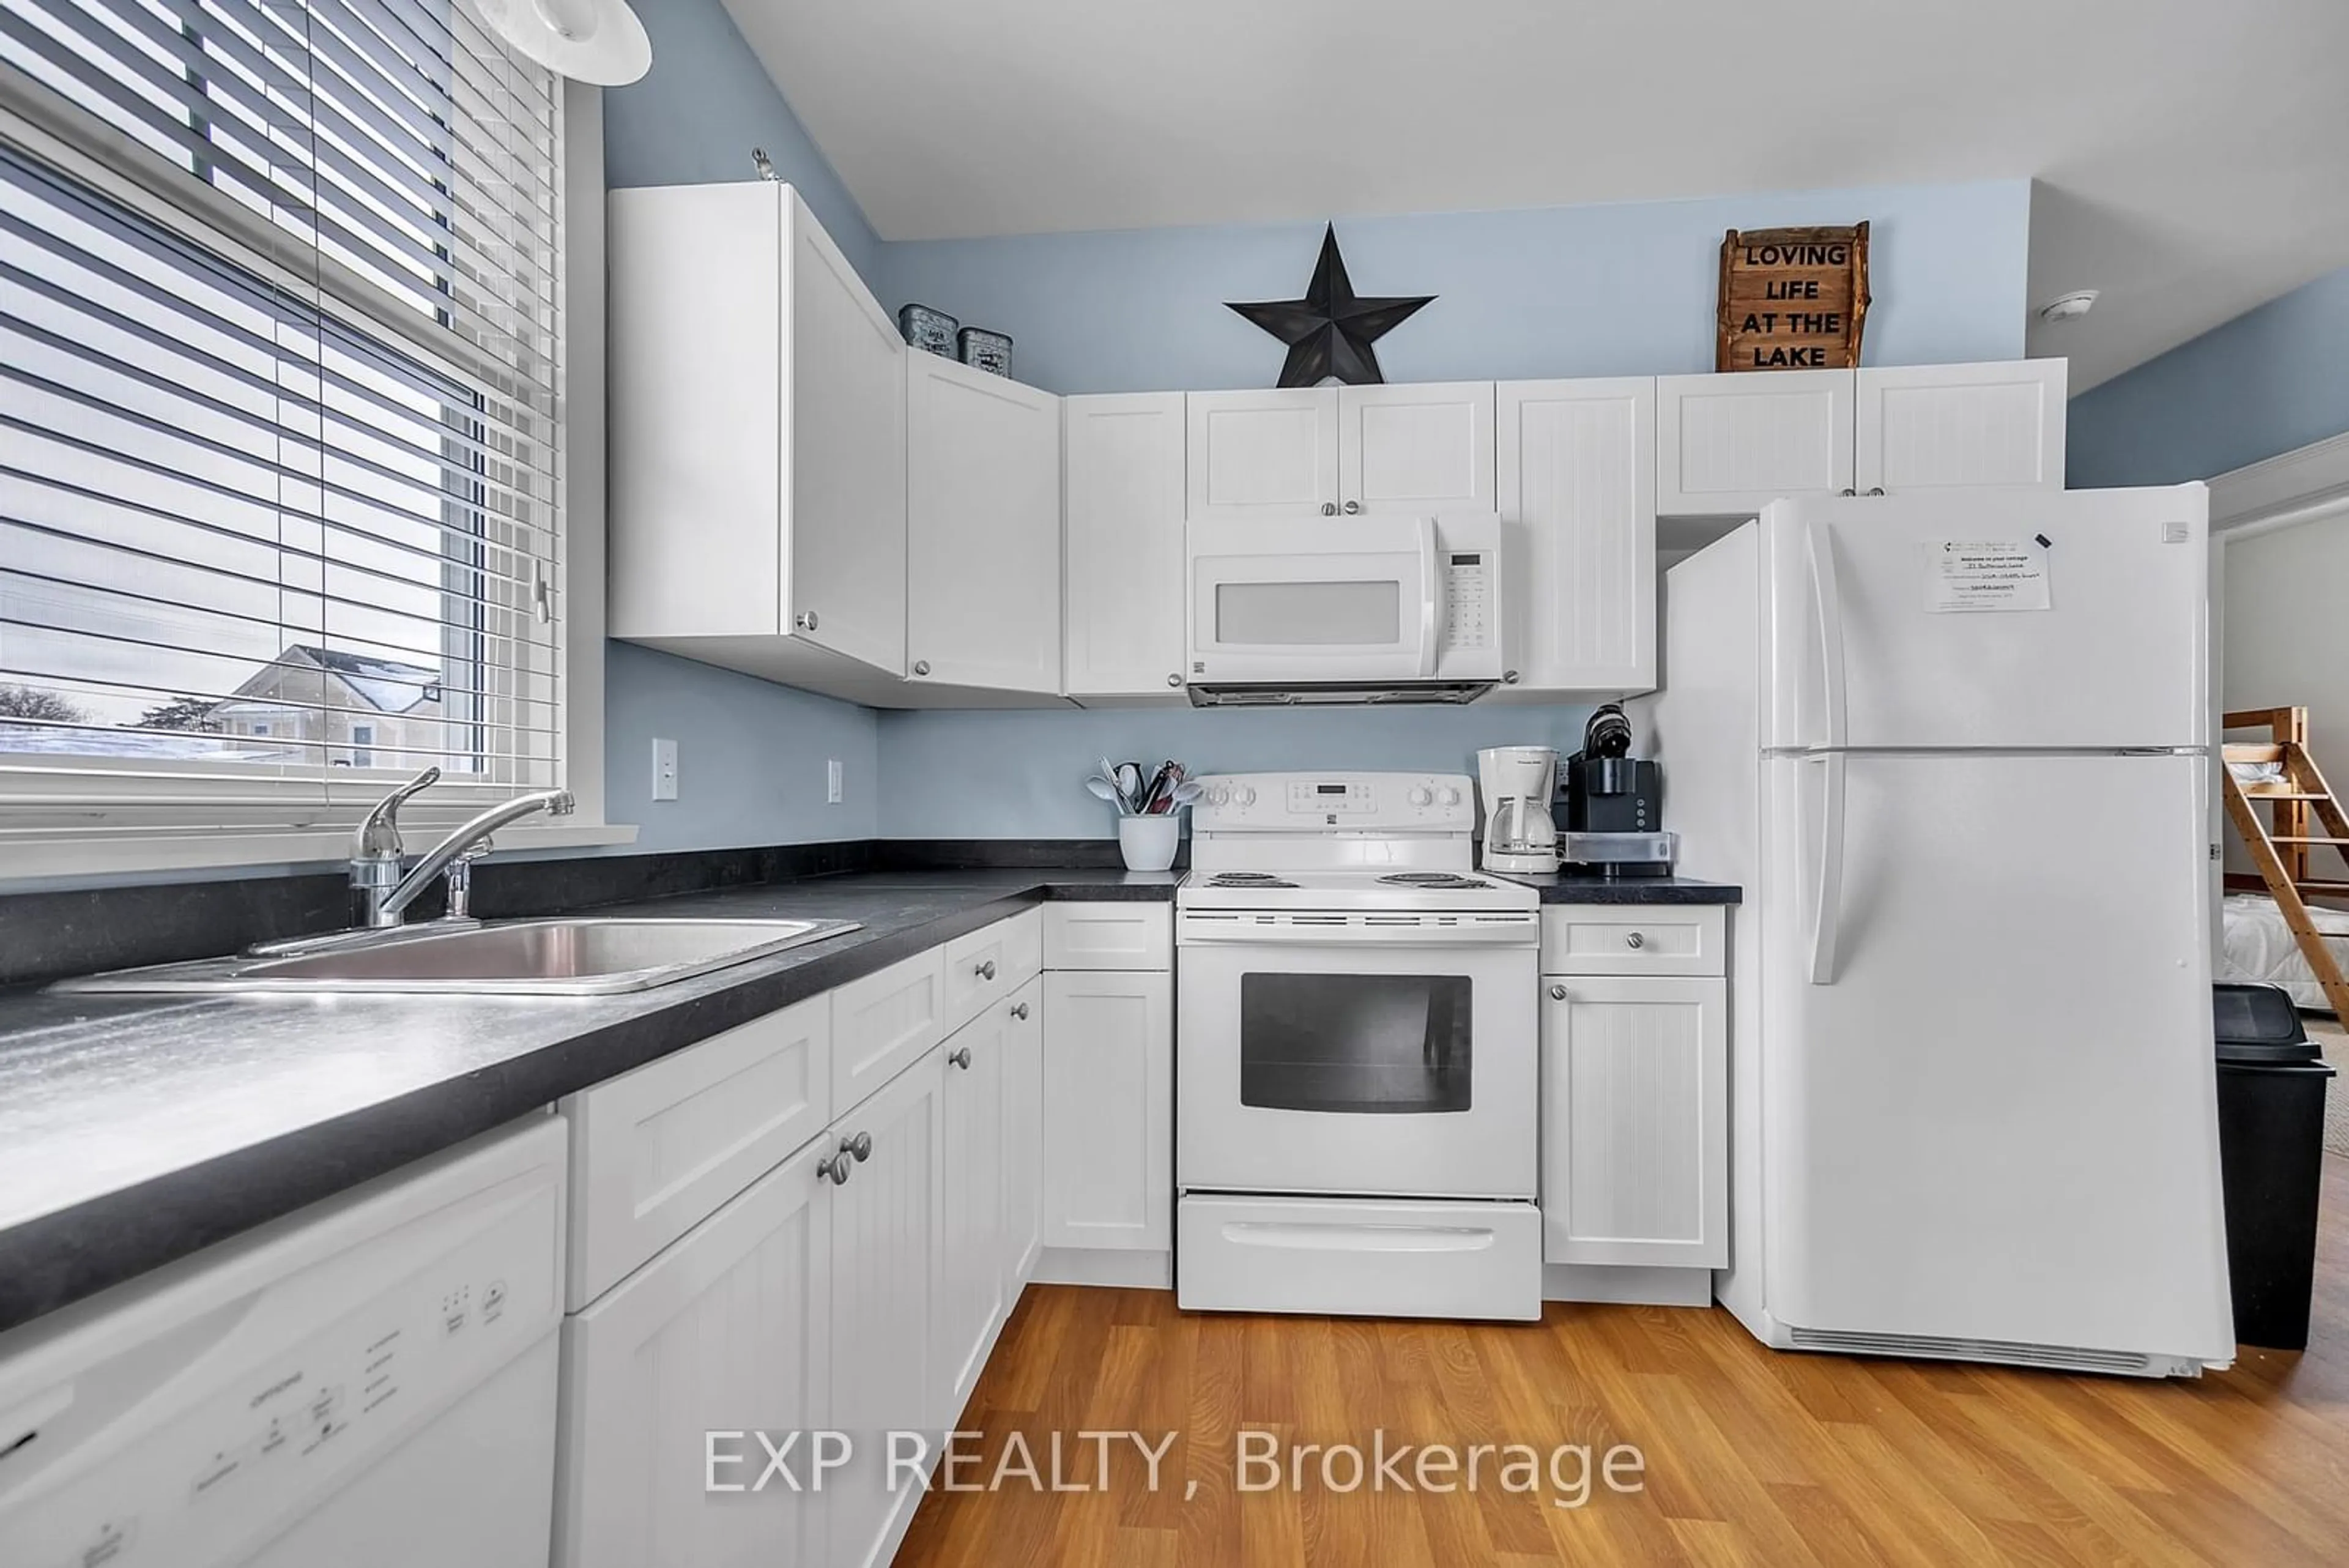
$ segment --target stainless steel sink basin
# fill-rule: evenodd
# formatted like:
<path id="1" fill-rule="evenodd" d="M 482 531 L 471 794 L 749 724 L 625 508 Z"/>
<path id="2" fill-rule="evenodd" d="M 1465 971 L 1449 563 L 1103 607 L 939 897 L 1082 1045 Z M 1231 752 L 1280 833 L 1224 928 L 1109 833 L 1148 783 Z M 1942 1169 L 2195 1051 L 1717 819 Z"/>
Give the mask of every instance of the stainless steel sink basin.
<path id="1" fill-rule="evenodd" d="M 63 981 L 54 989 L 84 992 L 419 992 L 554 995 L 610 994 L 651 989 L 854 930 L 857 923 L 839 920 L 610 918 L 587 917 L 523 920 L 437 930 L 429 926 L 326 939 L 305 950 L 118 972 Z"/>

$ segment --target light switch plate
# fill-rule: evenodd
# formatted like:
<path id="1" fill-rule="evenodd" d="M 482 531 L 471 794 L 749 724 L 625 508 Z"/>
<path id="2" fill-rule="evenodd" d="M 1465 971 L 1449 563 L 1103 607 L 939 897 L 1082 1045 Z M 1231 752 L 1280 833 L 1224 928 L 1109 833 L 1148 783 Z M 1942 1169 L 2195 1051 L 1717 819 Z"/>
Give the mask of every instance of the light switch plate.
<path id="1" fill-rule="evenodd" d="M 843 797 L 843 773 L 841 759 L 827 759 L 827 804 L 842 804 Z"/>
<path id="2" fill-rule="evenodd" d="M 655 801 L 673 801 L 678 799 L 678 749 L 677 741 L 656 738 L 653 742 L 653 771 L 651 798 Z"/>

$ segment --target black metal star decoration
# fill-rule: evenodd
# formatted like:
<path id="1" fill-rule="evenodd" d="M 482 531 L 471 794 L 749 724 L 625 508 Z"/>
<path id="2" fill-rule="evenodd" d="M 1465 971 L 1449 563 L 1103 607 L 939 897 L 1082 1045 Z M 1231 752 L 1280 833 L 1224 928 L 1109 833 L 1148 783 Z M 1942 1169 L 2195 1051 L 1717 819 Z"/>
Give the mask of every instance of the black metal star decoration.
<path id="1" fill-rule="evenodd" d="M 1379 384 L 1383 379 L 1372 345 L 1377 339 L 1437 297 L 1359 297 L 1353 293 L 1332 226 L 1329 225 L 1305 298 L 1288 301 L 1226 304 L 1228 307 L 1289 346 L 1278 385 L 1282 388 L 1310 388 L 1331 377 L 1350 385 Z"/>

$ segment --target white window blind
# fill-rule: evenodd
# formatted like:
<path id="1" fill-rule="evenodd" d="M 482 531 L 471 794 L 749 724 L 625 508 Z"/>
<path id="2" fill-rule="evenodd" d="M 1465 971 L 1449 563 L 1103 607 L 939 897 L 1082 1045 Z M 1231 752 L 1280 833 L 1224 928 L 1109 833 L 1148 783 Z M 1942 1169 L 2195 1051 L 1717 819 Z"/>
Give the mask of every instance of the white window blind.
<path id="1" fill-rule="evenodd" d="M 454 0 L 0 0 L 0 837 L 315 826 L 347 820 L 393 778 L 436 764 L 445 782 L 416 804 L 459 807 L 562 782 L 562 166 L 559 82 L 506 55 Z"/>

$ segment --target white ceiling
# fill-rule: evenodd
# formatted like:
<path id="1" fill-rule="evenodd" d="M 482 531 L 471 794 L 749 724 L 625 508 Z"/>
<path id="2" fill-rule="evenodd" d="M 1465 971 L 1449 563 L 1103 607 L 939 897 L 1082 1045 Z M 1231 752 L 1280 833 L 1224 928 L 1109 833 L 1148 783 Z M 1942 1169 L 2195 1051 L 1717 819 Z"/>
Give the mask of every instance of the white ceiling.
<path id="1" fill-rule="evenodd" d="M 2349 0 L 725 0 L 747 37 L 885 239 L 910 239 L 1540 205 L 2025 176 L 2035 177 L 2031 303 L 2084 286 L 2104 291 L 2091 317 L 2051 329 L 2033 323 L 2033 351 L 2070 354 L 2077 390 L 2349 260 Z"/>

